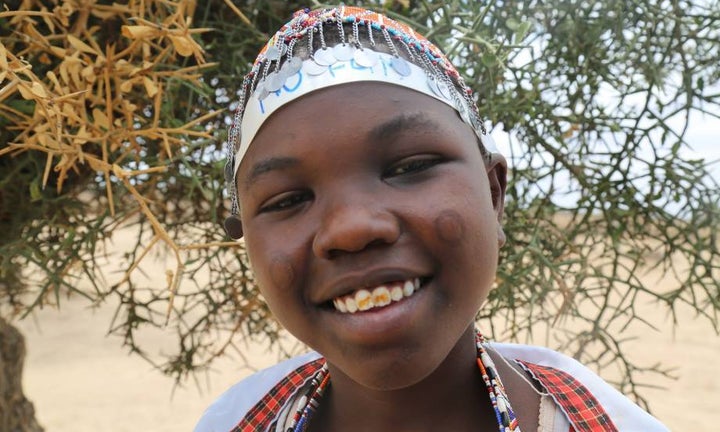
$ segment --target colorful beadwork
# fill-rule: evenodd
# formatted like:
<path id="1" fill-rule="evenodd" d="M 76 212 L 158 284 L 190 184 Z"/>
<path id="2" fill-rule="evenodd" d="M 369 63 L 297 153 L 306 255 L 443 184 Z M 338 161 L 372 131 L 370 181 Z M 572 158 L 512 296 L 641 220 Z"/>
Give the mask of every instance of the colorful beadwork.
<path id="1" fill-rule="evenodd" d="M 476 333 L 477 363 L 482 374 L 483 379 L 488 390 L 493 408 L 495 412 L 500 432 L 520 432 L 519 424 L 506 393 L 504 386 L 497 372 L 497 369 L 493 361 L 484 348 L 485 341 L 483 337 L 480 333 Z"/>
<path id="2" fill-rule="evenodd" d="M 417 52 L 426 55 L 430 61 L 447 70 L 451 76 L 459 77 L 458 73 L 441 51 L 425 38 L 406 25 L 391 19 L 381 14 L 359 7 L 344 6 L 337 8 L 311 11 L 310 9 L 304 9 L 296 12 L 291 20 L 279 29 L 261 50 L 254 64 L 258 65 L 267 59 L 276 60 L 275 57 L 283 45 L 288 45 L 294 40 L 301 39 L 311 31 L 317 32 L 324 23 L 350 24 L 354 26 L 352 44 L 360 44 L 359 31 L 359 26 L 369 26 L 373 29 L 384 34 L 384 29 L 394 40 L 401 40 Z M 344 30 L 338 26 L 338 32 L 344 36 Z M 372 37 L 371 31 L 368 36 Z M 268 52 L 272 53 L 269 57 Z"/>
<path id="3" fill-rule="evenodd" d="M 294 432 L 305 431 L 308 423 L 319 406 L 319 402 L 329 382 L 330 378 L 326 362 L 312 379 L 308 392 L 298 400 L 297 407 L 290 426 L 287 432 Z"/>
<path id="4" fill-rule="evenodd" d="M 477 357 L 477 362 L 489 394 L 500 432 L 521 432 L 516 416 L 511 406 L 503 384 L 499 376 L 495 365 L 484 346 L 486 342 L 481 334 L 477 333 L 476 339 Z M 303 432 L 307 430 L 308 423 L 317 410 L 322 396 L 325 390 L 330 383 L 330 377 L 326 363 L 314 376 L 307 394 L 299 399 L 296 411 L 290 427 L 286 432 Z"/>

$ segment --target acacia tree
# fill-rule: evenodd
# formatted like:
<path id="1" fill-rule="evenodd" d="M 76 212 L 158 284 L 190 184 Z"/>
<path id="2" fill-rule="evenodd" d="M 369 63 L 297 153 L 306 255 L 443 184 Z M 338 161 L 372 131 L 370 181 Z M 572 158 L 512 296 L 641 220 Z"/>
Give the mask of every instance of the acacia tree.
<path id="1" fill-rule="evenodd" d="M 16 0 L 0 16 L 0 312 L 2 327 L 39 307 L 57 306 L 68 293 L 95 302 L 112 302 L 118 309 L 109 331 L 122 337 L 122 343 L 180 381 L 221 355 L 242 354 L 238 341 L 251 339 L 281 349 L 279 328 L 256 290 L 241 243 L 228 243 L 220 223 L 227 213 L 222 178 L 225 130 L 242 75 L 267 36 L 305 3 L 280 1 L 180 0 L 133 0 L 124 5 L 107 1 Z M 502 250 L 497 286 L 478 319 L 485 330 L 505 340 L 547 327 L 548 343 L 600 368 L 617 367 L 620 371 L 619 389 L 640 399 L 644 372 L 663 373 L 663 369 L 643 367 L 627 358 L 619 331 L 636 324 L 653 325 L 637 314 L 637 305 L 650 298 L 672 313 L 677 304 L 686 303 L 718 329 L 720 254 L 717 249 L 718 191 L 703 161 L 682 159 L 689 116 L 695 112 L 717 117 L 720 100 L 720 8 L 716 1 L 676 0 L 586 2 L 579 0 L 509 0 L 498 2 L 405 0 L 401 1 L 346 2 L 381 8 L 397 19 L 408 21 L 445 49 L 478 94 L 480 109 L 489 124 L 511 133 L 509 156 L 512 167 L 505 221 L 508 243 Z M 116 258 L 126 271 L 121 275 L 108 274 L 100 250 L 123 227 L 132 227 L 133 247 Z M 170 256 L 165 286 L 149 286 L 138 272 L 143 260 L 158 250 Z M 177 334 L 176 351 L 160 355 L 137 341 L 137 333 L 155 326 Z M 662 268 L 677 286 L 663 293 L 640 282 L 640 273 L 652 267 Z M 555 326 L 561 320 L 572 320 L 573 326 Z"/>

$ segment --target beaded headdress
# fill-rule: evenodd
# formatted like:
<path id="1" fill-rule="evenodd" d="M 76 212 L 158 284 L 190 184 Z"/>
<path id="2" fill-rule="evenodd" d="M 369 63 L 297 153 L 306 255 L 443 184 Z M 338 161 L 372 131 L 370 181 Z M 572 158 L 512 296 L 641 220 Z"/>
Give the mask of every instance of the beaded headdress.
<path id="1" fill-rule="evenodd" d="M 307 9 L 299 11 L 270 38 L 257 57 L 250 72 L 244 77 L 239 101 L 228 136 L 228 158 L 224 173 L 231 198 L 231 217 L 224 223 L 230 236 L 241 231 L 238 218 L 239 207 L 235 178 L 242 159 L 259 129 L 274 111 L 293 100 L 308 93 L 331 86 L 360 81 L 384 82 L 409 88 L 428 95 L 453 107 L 477 135 L 481 149 L 485 153 L 497 151 L 480 118 L 472 93 L 455 68 L 437 47 L 409 27 L 378 13 L 361 8 L 341 6 L 336 8 L 311 11 Z M 336 41 L 331 47 L 329 39 Z"/>

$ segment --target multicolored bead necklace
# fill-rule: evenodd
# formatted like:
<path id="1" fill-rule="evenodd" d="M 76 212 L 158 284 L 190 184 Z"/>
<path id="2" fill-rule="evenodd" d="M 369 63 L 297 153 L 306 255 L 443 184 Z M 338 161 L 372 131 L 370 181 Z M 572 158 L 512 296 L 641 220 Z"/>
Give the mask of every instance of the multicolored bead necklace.
<path id="1" fill-rule="evenodd" d="M 499 431 L 504 432 L 520 432 L 520 428 L 517 419 L 508 399 L 504 386 L 497 372 L 497 369 L 493 361 L 486 351 L 484 346 L 485 342 L 484 338 L 480 333 L 476 333 L 477 363 L 482 374 L 483 379 L 488 390 L 491 401 L 498 423 Z"/>
<path id="2" fill-rule="evenodd" d="M 504 386 L 501 381 L 494 363 L 490 356 L 486 353 L 484 337 L 477 332 L 476 340 L 477 354 L 477 362 L 489 394 L 500 432 L 521 432 L 517 419 L 506 394 Z M 287 432 L 305 432 L 311 419 L 318 409 L 320 401 L 325 390 L 330 383 L 330 374 L 325 363 L 312 379 L 307 393 L 298 399 L 297 408 Z"/>

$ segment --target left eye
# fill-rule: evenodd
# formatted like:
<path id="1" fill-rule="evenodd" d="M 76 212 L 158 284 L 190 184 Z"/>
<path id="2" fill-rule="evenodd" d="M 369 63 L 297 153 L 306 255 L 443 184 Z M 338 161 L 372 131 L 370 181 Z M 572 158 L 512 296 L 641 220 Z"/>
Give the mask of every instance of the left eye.
<path id="1" fill-rule="evenodd" d="M 421 157 L 413 157 L 405 159 L 393 165 L 384 173 L 384 177 L 388 178 L 398 176 L 419 173 L 424 171 L 442 162 L 442 160 L 436 156 L 423 156 Z"/>
<path id="2" fill-rule="evenodd" d="M 269 200 L 260 207 L 259 212 L 264 213 L 281 212 L 293 209 L 301 205 L 305 202 L 312 199 L 312 193 L 301 191 L 294 191 L 292 192 L 283 193 Z"/>

